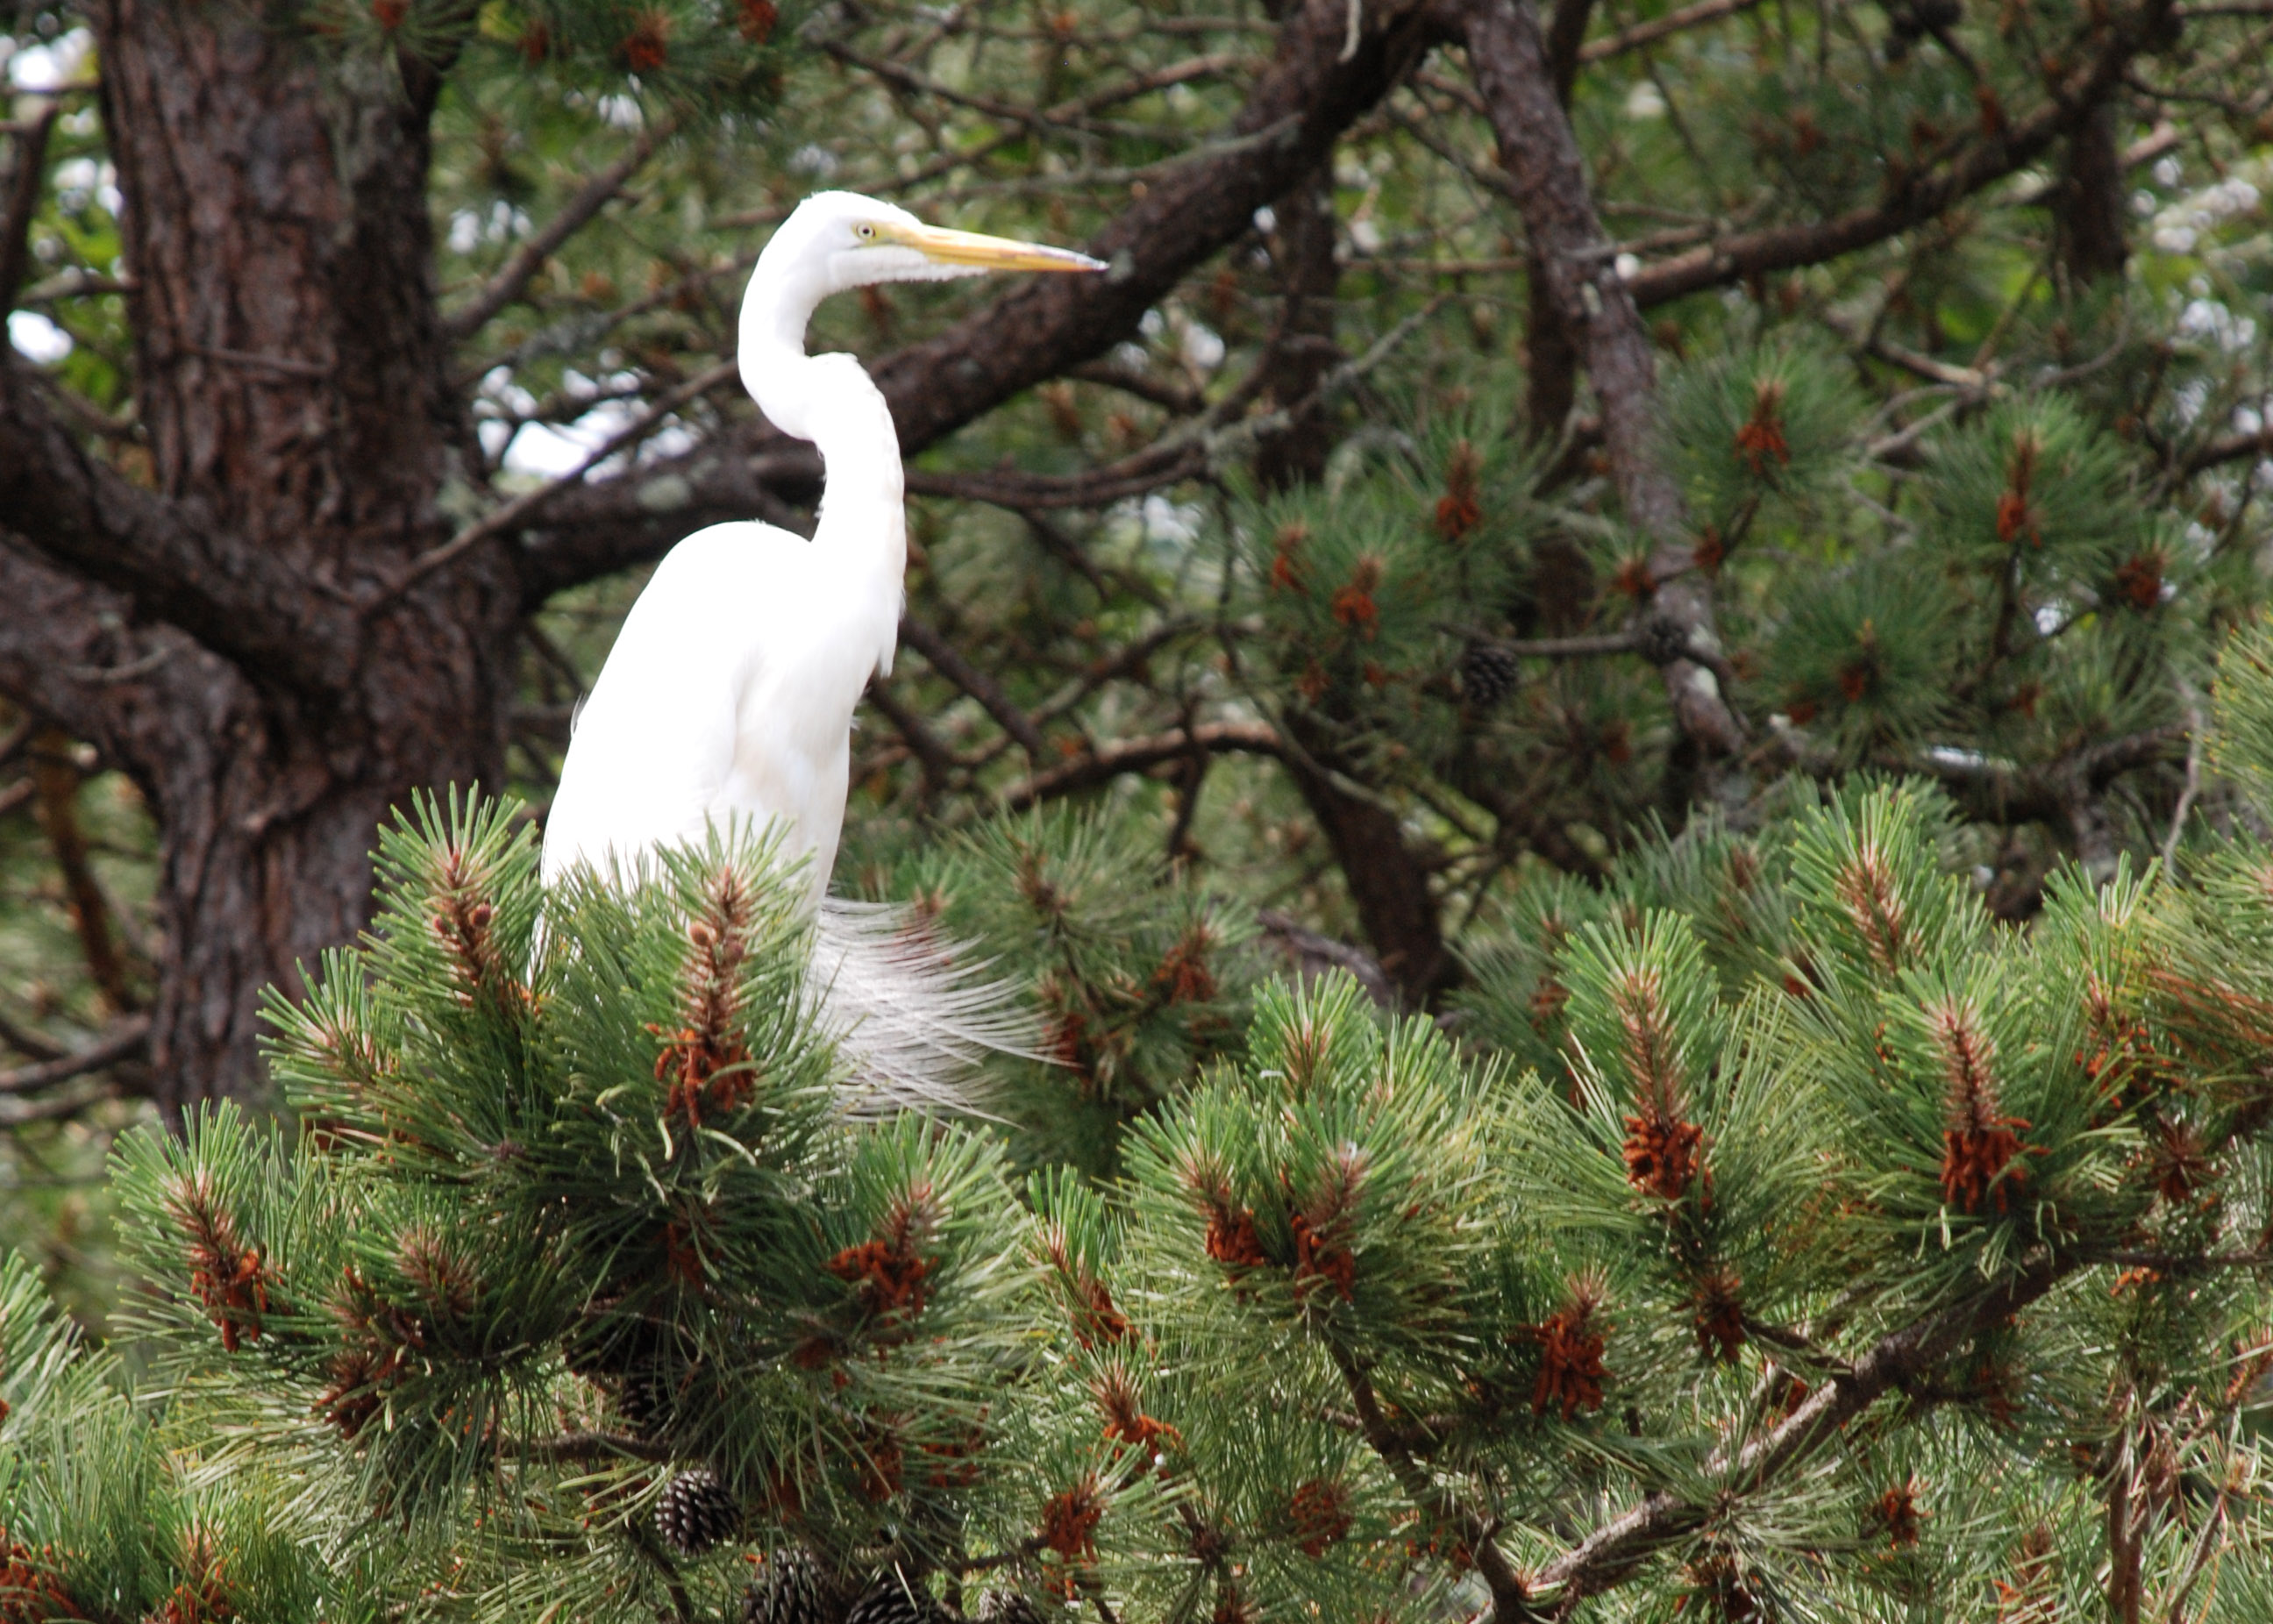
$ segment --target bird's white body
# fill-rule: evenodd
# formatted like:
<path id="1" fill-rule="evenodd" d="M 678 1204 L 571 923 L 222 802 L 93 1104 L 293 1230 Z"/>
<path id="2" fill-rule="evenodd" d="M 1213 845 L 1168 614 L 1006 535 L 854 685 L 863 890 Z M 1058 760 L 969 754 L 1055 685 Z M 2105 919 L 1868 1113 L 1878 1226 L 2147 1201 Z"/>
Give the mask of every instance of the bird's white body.
<path id="1" fill-rule="evenodd" d="M 660 844 L 700 840 L 712 824 L 778 822 L 785 854 L 803 857 L 814 899 L 824 890 L 842 828 L 853 713 L 872 672 L 889 670 L 903 593 L 905 534 L 896 442 L 888 467 L 864 466 L 859 485 L 839 480 L 831 458 L 829 488 L 813 540 L 758 522 L 718 524 L 688 536 L 668 554 L 634 606 L 581 710 L 547 824 L 544 867 L 549 882 L 576 863 L 625 867 Z M 881 395 L 870 432 L 892 433 Z M 867 384 L 849 356 L 815 358 L 840 363 Z"/>
<path id="2" fill-rule="evenodd" d="M 896 430 L 884 398 L 851 355 L 805 354 L 804 335 L 814 308 L 830 294 L 872 283 L 968 275 L 989 269 L 1103 271 L 1103 264 L 1062 251 L 932 228 L 894 206 L 841 191 L 809 197 L 775 235 L 755 267 L 741 308 L 739 360 L 745 387 L 777 429 L 819 447 L 826 487 L 812 540 L 761 522 L 717 524 L 686 538 L 665 557 L 633 608 L 578 717 L 546 824 L 542 866 L 549 885 L 580 865 L 628 880 L 657 847 L 702 840 L 710 828 L 772 827 L 786 857 L 801 859 L 817 925 L 813 977 L 824 1009 L 872 1092 L 887 1102 L 956 1103 L 946 1078 L 983 1048 L 1018 1047 L 1022 1022 L 1007 1014 L 997 990 L 950 969 L 889 911 L 823 902 L 845 811 L 852 714 L 873 673 L 889 674 L 905 587 L 904 478 Z"/>

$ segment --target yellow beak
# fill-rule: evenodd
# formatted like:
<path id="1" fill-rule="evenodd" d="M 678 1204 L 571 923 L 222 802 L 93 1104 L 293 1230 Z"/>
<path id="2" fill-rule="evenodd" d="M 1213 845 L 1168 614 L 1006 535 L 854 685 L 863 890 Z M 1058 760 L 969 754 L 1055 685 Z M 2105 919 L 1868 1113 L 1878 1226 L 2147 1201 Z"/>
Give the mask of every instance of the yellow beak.
<path id="1" fill-rule="evenodd" d="M 1076 251 L 979 234 L 926 226 L 886 226 L 883 233 L 891 240 L 915 249 L 936 262 L 1002 270 L 1071 273 L 1092 273 L 1108 270 L 1107 264 Z"/>

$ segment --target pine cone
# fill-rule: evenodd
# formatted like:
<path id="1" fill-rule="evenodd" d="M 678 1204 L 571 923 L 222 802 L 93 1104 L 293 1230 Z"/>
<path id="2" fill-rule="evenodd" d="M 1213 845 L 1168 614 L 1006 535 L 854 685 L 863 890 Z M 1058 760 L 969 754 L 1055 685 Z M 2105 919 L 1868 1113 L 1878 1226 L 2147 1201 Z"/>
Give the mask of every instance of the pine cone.
<path id="1" fill-rule="evenodd" d="M 925 1591 L 896 1571 L 887 1575 L 856 1600 L 846 1614 L 845 1624 L 949 1624 L 949 1616 L 944 1608 Z"/>
<path id="2" fill-rule="evenodd" d="M 981 1624 L 1045 1624 L 1043 1611 L 1024 1594 L 1015 1590 L 989 1590 L 981 1596 L 972 1616 Z"/>
<path id="3" fill-rule="evenodd" d="M 622 1374 L 615 1406 L 629 1430 L 637 1436 L 650 1439 L 660 1438 L 671 1419 L 673 1395 L 671 1383 L 659 1361 L 645 1358 L 631 1365 Z"/>
<path id="4" fill-rule="evenodd" d="M 1494 706 L 1519 684 L 1521 669 L 1517 656 L 1503 645 L 1481 640 L 1470 643 L 1460 656 L 1459 676 L 1461 692 L 1471 707 L 1481 711 Z"/>
<path id="5" fill-rule="evenodd" d="M 821 1624 L 825 1615 L 823 1598 L 812 1558 L 801 1549 L 791 1548 L 770 1553 L 761 1576 L 746 1590 L 740 1624 Z"/>
<path id="6" fill-rule="evenodd" d="M 741 1521 L 740 1507 L 733 1495 L 709 1470 L 698 1468 L 679 1473 L 667 1485 L 654 1513 L 656 1530 L 667 1544 L 682 1556 L 694 1557 L 712 1549 L 732 1535 Z"/>
<path id="7" fill-rule="evenodd" d="M 746 1590 L 739 1624 L 821 1624 L 827 1610 L 813 1560 L 801 1549 L 791 1548 L 769 1553 L 761 1575 Z"/>

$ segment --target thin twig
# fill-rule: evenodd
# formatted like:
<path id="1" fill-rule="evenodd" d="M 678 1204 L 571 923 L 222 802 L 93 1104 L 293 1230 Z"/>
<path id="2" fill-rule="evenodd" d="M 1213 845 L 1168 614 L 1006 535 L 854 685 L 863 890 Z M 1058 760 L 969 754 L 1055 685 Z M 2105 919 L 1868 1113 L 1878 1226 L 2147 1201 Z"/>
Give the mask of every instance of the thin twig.
<path id="1" fill-rule="evenodd" d="M 146 1048 L 151 1025 L 147 1015 L 137 1015 L 122 1022 L 83 1050 L 0 1073 L 0 1096 L 23 1095 L 139 1056 Z"/>
<path id="2" fill-rule="evenodd" d="M 2166 875 L 2173 871 L 2178 848 L 2187 819 L 2200 792 L 2204 751 L 2208 727 L 2196 694 L 2191 685 L 2181 677 L 2177 684 L 2188 721 L 2188 745 L 2183 788 L 2176 804 L 2161 854 L 2162 865 Z"/>
<path id="3" fill-rule="evenodd" d="M 1012 810 L 1022 810 L 1034 803 L 1101 784 L 1123 773 L 1146 769 L 1189 756 L 1196 749 L 1211 752 L 1236 752 L 1278 756 L 1285 752 L 1286 743 L 1276 730 L 1262 723 L 1218 722 L 1149 737 L 1119 741 L 1035 775 L 1008 790 L 1004 800 Z"/>
<path id="4" fill-rule="evenodd" d="M 484 540 L 526 522 L 539 508 L 566 490 L 579 484 L 593 468 L 651 432 L 668 415 L 737 375 L 738 362 L 721 363 L 666 393 L 633 422 L 604 441 L 569 473 L 510 501 L 411 562 L 401 576 L 371 597 L 361 607 L 366 616 L 393 602 L 424 577 L 454 560 Z"/>
<path id="5" fill-rule="evenodd" d="M 624 183 L 675 131 L 673 120 L 660 116 L 642 132 L 630 151 L 591 178 L 541 230 L 522 243 L 469 302 L 442 317 L 443 330 L 454 341 L 461 341 L 471 336 L 519 296 L 544 263 L 616 196 Z"/>
<path id="6" fill-rule="evenodd" d="M 935 628 L 911 615 L 903 617 L 899 630 L 900 640 L 920 654 L 940 675 L 978 702 L 1028 752 L 1031 765 L 1038 767 L 1048 751 L 1046 740 L 1035 722 L 1017 707 L 991 677 L 973 666 Z"/>

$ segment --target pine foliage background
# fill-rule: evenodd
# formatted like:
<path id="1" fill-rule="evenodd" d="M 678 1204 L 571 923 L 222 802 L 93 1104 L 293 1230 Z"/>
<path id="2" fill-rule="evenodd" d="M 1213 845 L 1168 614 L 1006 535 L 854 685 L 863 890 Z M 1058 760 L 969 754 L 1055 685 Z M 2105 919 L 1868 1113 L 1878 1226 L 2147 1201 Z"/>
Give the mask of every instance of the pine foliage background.
<path id="1" fill-rule="evenodd" d="M 919 929 L 1030 998 L 1041 1052 L 997 1064 L 970 1119 L 852 1120 L 804 985 L 805 930 L 766 847 L 715 839 L 635 890 L 538 891 L 534 833 L 574 714 L 649 555 L 594 543 L 690 516 L 716 463 L 763 442 L 716 365 L 759 234 L 821 183 L 857 187 L 979 229 L 1093 242 L 1179 168 L 1242 149 L 1241 86 L 1283 62 L 1309 12 L 1232 5 L 786 7 L 761 0 L 310 0 L 263 13 L 349 84 L 439 73 L 431 204 L 452 311 L 498 302 L 458 338 L 468 465 L 436 501 L 465 522 L 543 479 L 513 448 L 652 416 L 635 445 L 512 546 L 614 559 L 529 590 L 506 799 L 428 802 L 382 839 L 377 924 L 269 1004 L 274 1107 L 201 1110 L 171 1136 L 137 1117 L 138 1061 L 0 1089 L 9 1171 L 46 1179 L 4 1215 L 49 1252 L 0 1260 L 0 1620 L 695 1620 L 832 1624 L 1601 1619 L 2253 1621 L 2273 1614 L 2262 1435 L 2273 1355 L 2273 644 L 2262 625 L 2269 252 L 2262 15 L 2248 5 L 1726 5 L 1577 16 L 1561 98 L 1654 373 L 1640 446 L 1670 496 L 1645 513 L 1602 369 L 1581 386 L 1502 137 L 1462 6 L 1304 176 L 1106 353 L 915 452 L 907 657 L 863 714 L 840 889 L 914 904 Z M 0 1038 L 37 1066 L 147 1019 L 162 957 L 143 932 L 162 864 L 149 805 L 103 756 L 27 714 L 0 746 L 44 776 L 0 809 Z M 148 479 L 99 121 L 73 102 L 26 236 L 64 351 L 40 383 L 86 405 L 86 455 Z M 832 304 L 815 342 L 875 355 L 979 308 L 981 290 L 942 286 Z M 2079 243 L 2090 153 L 2113 166 L 2114 252 Z M 729 494 L 795 523 L 811 475 L 783 463 Z M 117 1279 L 74 1252 L 87 1212 L 119 1217 Z M 28 4 L 7 42 L 56 40 L 72 14 Z M 1720 745 L 1682 707 L 1702 692 L 1732 718 Z M 1358 7 L 1366 50 L 1417 13 Z"/>

